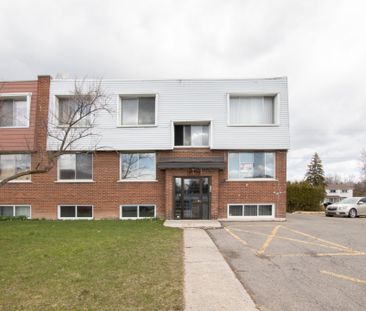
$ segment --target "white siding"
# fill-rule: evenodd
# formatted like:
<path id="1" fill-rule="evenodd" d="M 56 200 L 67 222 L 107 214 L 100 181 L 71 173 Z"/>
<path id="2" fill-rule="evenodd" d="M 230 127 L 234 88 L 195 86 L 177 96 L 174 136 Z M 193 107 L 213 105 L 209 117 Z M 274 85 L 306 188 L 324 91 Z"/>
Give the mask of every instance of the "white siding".
<path id="1" fill-rule="evenodd" d="M 106 80 L 102 81 L 102 87 L 105 93 L 110 96 L 110 105 L 113 111 L 111 114 L 103 113 L 97 116 L 97 127 L 94 131 L 100 135 L 98 145 L 105 149 L 120 150 L 167 150 L 172 149 L 173 140 L 172 121 L 185 120 L 195 121 L 211 120 L 213 125 L 210 149 L 289 149 L 289 128 L 287 82 L 287 78 L 274 78 L 272 79 L 204 80 Z M 241 127 L 228 126 L 228 113 L 227 96 L 231 93 L 274 93 L 279 94 L 280 101 L 279 106 L 279 126 L 253 127 L 249 126 Z M 157 117 L 157 127 L 124 128 L 117 126 L 117 112 L 119 100 L 119 96 L 125 94 L 158 94 Z M 50 116 L 53 115 L 55 104 L 55 96 L 71 94 L 74 88 L 75 80 L 52 80 L 50 94 Z M 89 141 L 84 141 L 73 149 L 91 149 L 95 144 Z M 55 142 L 49 139 L 48 144 L 49 150 L 57 148 Z"/>

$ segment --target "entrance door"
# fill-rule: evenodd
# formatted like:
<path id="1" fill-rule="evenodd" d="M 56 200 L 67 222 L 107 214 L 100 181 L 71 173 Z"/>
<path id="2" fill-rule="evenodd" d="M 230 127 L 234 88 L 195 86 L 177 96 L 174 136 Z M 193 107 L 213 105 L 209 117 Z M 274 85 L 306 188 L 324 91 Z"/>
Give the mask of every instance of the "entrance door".
<path id="1" fill-rule="evenodd" d="M 175 219 L 209 219 L 210 203 L 210 181 L 209 177 L 201 177 L 197 178 L 185 177 L 177 177 L 174 182 L 175 202 L 174 200 L 175 208 L 174 215 Z"/>

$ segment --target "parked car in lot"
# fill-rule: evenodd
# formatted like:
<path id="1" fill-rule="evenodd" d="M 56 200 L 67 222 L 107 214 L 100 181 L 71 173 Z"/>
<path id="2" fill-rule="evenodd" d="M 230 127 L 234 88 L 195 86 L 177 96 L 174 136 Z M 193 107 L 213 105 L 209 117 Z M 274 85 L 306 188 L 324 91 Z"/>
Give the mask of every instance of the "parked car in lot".
<path id="1" fill-rule="evenodd" d="M 347 216 L 353 218 L 354 218 L 358 216 L 366 216 L 366 197 L 349 197 L 351 198 L 346 198 L 337 203 L 333 203 L 333 204 L 327 206 L 325 210 L 325 215 L 329 217 L 334 216 Z"/>

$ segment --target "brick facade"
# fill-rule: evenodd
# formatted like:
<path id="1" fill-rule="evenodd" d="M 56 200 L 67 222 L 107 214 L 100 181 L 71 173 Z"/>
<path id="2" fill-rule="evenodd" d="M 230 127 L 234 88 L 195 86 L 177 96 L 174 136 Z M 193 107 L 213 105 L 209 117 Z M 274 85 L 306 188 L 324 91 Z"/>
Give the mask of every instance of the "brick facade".
<path id="1" fill-rule="evenodd" d="M 40 218 L 57 219 L 57 206 L 62 204 L 85 205 L 92 205 L 95 219 L 119 217 L 119 206 L 123 204 L 155 204 L 158 217 L 172 219 L 174 210 L 173 195 L 173 189 L 174 177 L 190 176 L 195 177 L 201 176 L 210 177 L 211 181 L 211 201 L 210 212 L 211 218 L 227 218 L 227 205 L 231 203 L 274 203 L 276 207 L 275 217 L 280 218 L 285 217 L 286 209 L 286 151 L 273 150 L 276 154 L 276 181 L 227 181 L 227 166 L 228 152 L 220 150 L 211 150 L 204 148 L 188 148 L 156 152 L 156 162 L 158 163 L 160 157 L 191 157 L 200 158 L 216 156 L 225 157 L 225 170 L 211 169 L 194 170 L 190 169 L 172 169 L 162 170 L 157 168 L 156 177 L 157 181 L 141 182 L 119 182 L 119 153 L 115 151 L 95 152 L 93 156 L 93 182 L 57 182 L 57 167 L 45 174 L 33 175 L 31 183 L 9 183 L 0 188 L 0 205 L 9 204 L 26 204 L 32 206 L 32 218 Z M 36 145 L 38 149 L 45 150 L 47 137 L 45 129 L 45 120 L 47 120 L 49 99 L 50 77 L 40 75 L 37 86 L 37 108 L 35 121 L 36 127 Z M 33 157 L 33 165 L 37 161 L 37 152 Z"/>
<path id="2" fill-rule="evenodd" d="M 163 170 L 157 169 L 157 181 L 141 182 L 119 182 L 119 154 L 115 152 L 96 152 L 93 157 L 93 176 L 94 182 L 81 183 L 75 182 L 57 182 L 57 170 L 55 166 L 48 174 L 32 175 L 32 183 L 8 183 L 0 189 L 0 204 L 30 204 L 32 208 L 32 218 L 57 219 L 57 205 L 65 204 L 93 205 L 95 219 L 119 217 L 119 206 L 123 204 L 155 204 L 157 208 L 157 217 L 168 218 L 173 218 L 173 189 L 174 177 L 183 176 L 190 176 L 195 177 L 200 176 L 211 177 L 211 218 L 227 218 L 227 203 L 276 203 L 276 217 L 285 217 L 286 205 L 286 152 L 278 151 L 276 155 L 276 171 L 277 181 L 255 181 L 241 182 L 227 181 L 227 170 L 205 170 L 175 169 Z M 160 156 L 186 156 L 198 153 L 200 157 L 221 154 L 227 159 L 227 152 L 221 151 L 168 151 L 157 152 L 157 162 Z"/>

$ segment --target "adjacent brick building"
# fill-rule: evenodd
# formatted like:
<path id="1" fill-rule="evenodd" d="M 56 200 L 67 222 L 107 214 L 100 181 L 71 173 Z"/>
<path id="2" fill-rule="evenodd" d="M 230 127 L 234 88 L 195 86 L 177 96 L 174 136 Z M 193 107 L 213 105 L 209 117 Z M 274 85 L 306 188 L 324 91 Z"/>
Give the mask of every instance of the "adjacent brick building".
<path id="1" fill-rule="evenodd" d="M 108 96 L 109 113 L 101 112 L 95 116 L 95 130 L 98 135 L 98 149 L 95 150 L 95 138 L 86 137 L 73 145 L 68 154 L 62 156 L 50 172 L 35 175 L 8 183 L 0 188 L 0 215 L 14 216 L 23 214 L 33 218 L 66 219 L 138 218 L 157 217 L 172 219 L 267 219 L 284 218 L 286 209 L 286 155 L 289 145 L 287 83 L 286 77 L 273 79 L 217 80 L 156 80 L 152 81 L 124 80 L 107 80 L 101 82 L 101 87 Z M 52 152 L 58 150 L 58 142 L 47 136 L 45 123 L 51 131 L 59 131 L 73 108 L 73 92 L 75 80 L 54 80 L 46 76 L 40 76 L 37 81 L 25 82 L 6 82 L 0 92 L 0 180 L 12 172 L 12 162 L 14 158 L 13 171 L 34 167 L 38 160 L 40 150 Z M 23 116 L 27 115 L 29 122 L 8 121 L 11 109 Z M 90 86 L 97 82 L 89 80 L 82 83 Z M 29 110 L 25 113 L 25 103 L 19 103 L 25 100 Z"/>

